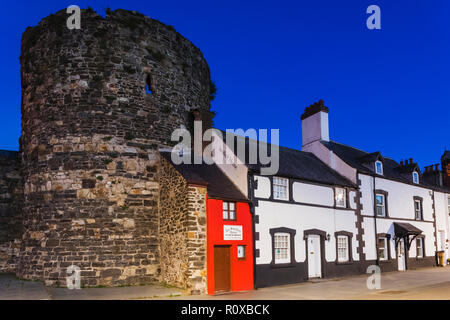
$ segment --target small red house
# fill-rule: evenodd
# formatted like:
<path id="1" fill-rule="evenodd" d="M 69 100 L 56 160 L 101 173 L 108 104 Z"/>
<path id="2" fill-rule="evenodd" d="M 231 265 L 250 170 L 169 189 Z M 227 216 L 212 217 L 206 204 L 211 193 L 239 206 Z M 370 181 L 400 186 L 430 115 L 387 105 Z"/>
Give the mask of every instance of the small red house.
<path id="1" fill-rule="evenodd" d="M 213 294 L 232 291 L 242 291 L 253 290 L 254 286 L 253 269 L 254 262 L 253 251 L 253 222 L 248 200 L 242 193 L 221 170 L 217 165 L 197 164 L 186 164 L 176 165 L 171 162 L 170 154 L 161 154 L 185 180 L 190 189 L 201 188 L 206 190 L 205 204 L 206 208 L 206 258 L 206 285 L 208 294 Z"/>
<path id="2" fill-rule="evenodd" d="M 208 199 L 207 210 L 207 259 L 208 281 L 208 293 L 213 294 L 221 292 L 234 291 L 244 291 L 253 289 L 253 247 L 252 216 L 249 209 L 249 204 L 239 199 L 215 197 Z"/>

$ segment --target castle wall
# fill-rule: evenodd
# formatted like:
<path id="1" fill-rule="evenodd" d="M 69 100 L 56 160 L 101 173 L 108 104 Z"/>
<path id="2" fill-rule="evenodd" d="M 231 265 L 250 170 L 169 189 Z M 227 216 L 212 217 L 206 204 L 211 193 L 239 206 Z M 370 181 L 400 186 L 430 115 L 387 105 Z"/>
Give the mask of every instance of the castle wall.
<path id="1" fill-rule="evenodd" d="M 22 188 L 22 178 L 20 174 L 20 158 L 18 152 L 0 151 L 0 273 L 16 273 L 22 235 L 22 216 L 20 208 L 20 204 L 22 200 L 23 189 Z"/>
<path id="2" fill-rule="evenodd" d="M 157 281 L 161 278 L 159 241 L 159 224 L 158 205 L 160 190 L 158 174 L 160 166 L 158 147 L 171 145 L 170 136 L 175 128 L 190 127 L 190 110 L 197 109 L 209 115 L 210 99 L 210 83 L 209 68 L 200 51 L 171 27 L 137 13 L 121 10 L 109 12 L 106 20 L 90 10 L 82 10 L 82 30 L 70 30 L 66 28 L 67 15 L 63 11 L 44 19 L 36 27 L 27 29 L 22 40 L 21 72 L 22 76 L 22 135 L 24 194 L 24 232 L 18 274 L 25 279 L 43 280 L 49 285 L 66 285 L 67 267 L 74 265 L 80 267 L 83 286 L 142 284 Z"/>

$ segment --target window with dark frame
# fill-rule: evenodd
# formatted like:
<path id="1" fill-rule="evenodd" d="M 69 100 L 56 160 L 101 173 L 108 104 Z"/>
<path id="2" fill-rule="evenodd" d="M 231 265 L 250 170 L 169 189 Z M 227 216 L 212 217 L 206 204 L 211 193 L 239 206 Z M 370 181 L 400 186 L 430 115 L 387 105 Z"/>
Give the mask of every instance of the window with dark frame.
<path id="1" fill-rule="evenodd" d="M 413 181 L 415 184 L 419 184 L 419 175 L 417 171 L 414 171 L 413 174 Z"/>
<path id="2" fill-rule="evenodd" d="M 424 238 L 420 237 L 416 238 L 416 257 L 419 258 L 423 258 L 424 256 Z"/>
<path id="3" fill-rule="evenodd" d="M 291 235 L 288 233 L 275 233 L 274 236 L 274 249 L 275 263 L 278 264 L 282 264 L 289 263 L 291 262 L 290 249 L 290 239 Z"/>
<path id="4" fill-rule="evenodd" d="M 342 208 L 346 208 L 347 206 L 347 193 L 345 188 L 337 188 L 335 189 L 336 199 L 336 206 Z"/>
<path id="5" fill-rule="evenodd" d="M 423 220 L 423 214 L 422 201 L 417 199 L 415 200 L 414 200 L 415 218 L 417 220 Z"/>
<path id="6" fill-rule="evenodd" d="M 450 216 L 450 197 L 448 197 L 447 201 L 448 199 L 448 212 Z"/>
<path id="7" fill-rule="evenodd" d="M 375 170 L 377 174 L 382 175 L 383 175 L 383 163 L 380 161 L 376 161 L 375 164 Z"/>
<path id="8" fill-rule="evenodd" d="M 289 198 L 289 191 L 288 184 L 289 180 L 285 178 L 275 177 L 273 179 L 273 196 L 275 200 L 288 200 Z"/>
<path id="9" fill-rule="evenodd" d="M 338 258 L 338 262 L 348 262 L 349 260 L 349 238 L 348 236 L 340 235 L 338 236 L 337 237 L 337 248 Z"/>
<path id="10" fill-rule="evenodd" d="M 380 237 L 377 239 L 378 245 L 378 256 L 379 260 L 385 261 L 388 260 L 388 242 L 386 237 Z"/>
<path id="11" fill-rule="evenodd" d="M 381 194 L 376 194 L 376 215 L 381 217 L 385 217 L 386 215 L 386 200 L 385 195 Z"/>
<path id="12" fill-rule="evenodd" d="M 224 201 L 223 204 L 223 220 L 230 221 L 235 221 L 237 217 L 236 216 L 236 203 L 232 202 L 228 202 Z"/>

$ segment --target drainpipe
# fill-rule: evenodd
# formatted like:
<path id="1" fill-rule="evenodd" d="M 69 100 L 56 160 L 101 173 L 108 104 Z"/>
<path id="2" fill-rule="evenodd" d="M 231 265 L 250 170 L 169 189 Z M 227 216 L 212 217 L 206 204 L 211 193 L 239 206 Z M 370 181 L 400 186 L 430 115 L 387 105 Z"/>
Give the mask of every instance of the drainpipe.
<path id="1" fill-rule="evenodd" d="M 438 241 L 438 235 L 437 222 L 436 205 L 435 196 L 435 192 L 433 189 L 432 193 L 433 211 L 433 221 L 435 232 L 435 244 L 434 242 L 435 248 L 435 255 L 436 265 L 438 265 Z M 424 250 L 422 251 L 426 252 L 425 247 L 425 241 L 423 241 Z M 444 252 L 444 259 L 445 257 L 445 248 L 441 248 Z M 444 260 L 444 266 L 445 264 L 446 260 L 445 262 Z"/>
<path id="2" fill-rule="evenodd" d="M 379 258 L 379 253 L 377 231 L 377 221 L 376 202 L 376 178 L 377 177 L 373 176 L 373 198 L 374 202 L 373 206 L 374 212 L 374 225 L 375 237 L 376 257 L 376 263 L 379 267 L 380 263 Z M 387 251 L 389 255 L 389 250 L 387 250 Z M 385 200 L 385 205 L 386 203 L 386 198 Z M 390 245 L 390 243 L 387 244 Z"/>
<path id="3" fill-rule="evenodd" d="M 257 281 L 256 280 L 256 235 L 255 211 L 254 194 L 254 187 L 255 183 L 253 175 L 249 169 L 248 174 L 248 193 L 250 212 L 252 216 L 252 235 L 253 239 L 252 243 L 253 247 L 253 280 L 254 289 L 256 290 L 258 289 L 256 285 Z"/>

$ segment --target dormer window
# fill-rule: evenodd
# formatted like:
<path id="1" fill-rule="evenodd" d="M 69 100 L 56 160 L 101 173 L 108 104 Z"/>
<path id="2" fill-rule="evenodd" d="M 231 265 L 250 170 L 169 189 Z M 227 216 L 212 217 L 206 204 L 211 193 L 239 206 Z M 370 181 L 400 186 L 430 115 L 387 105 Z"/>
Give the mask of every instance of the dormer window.
<path id="1" fill-rule="evenodd" d="M 375 170 L 376 174 L 383 175 L 383 163 L 380 161 L 376 161 L 375 164 Z"/>
<path id="2" fill-rule="evenodd" d="M 414 171 L 413 174 L 413 181 L 415 184 L 419 184 L 419 175 L 417 171 Z"/>

